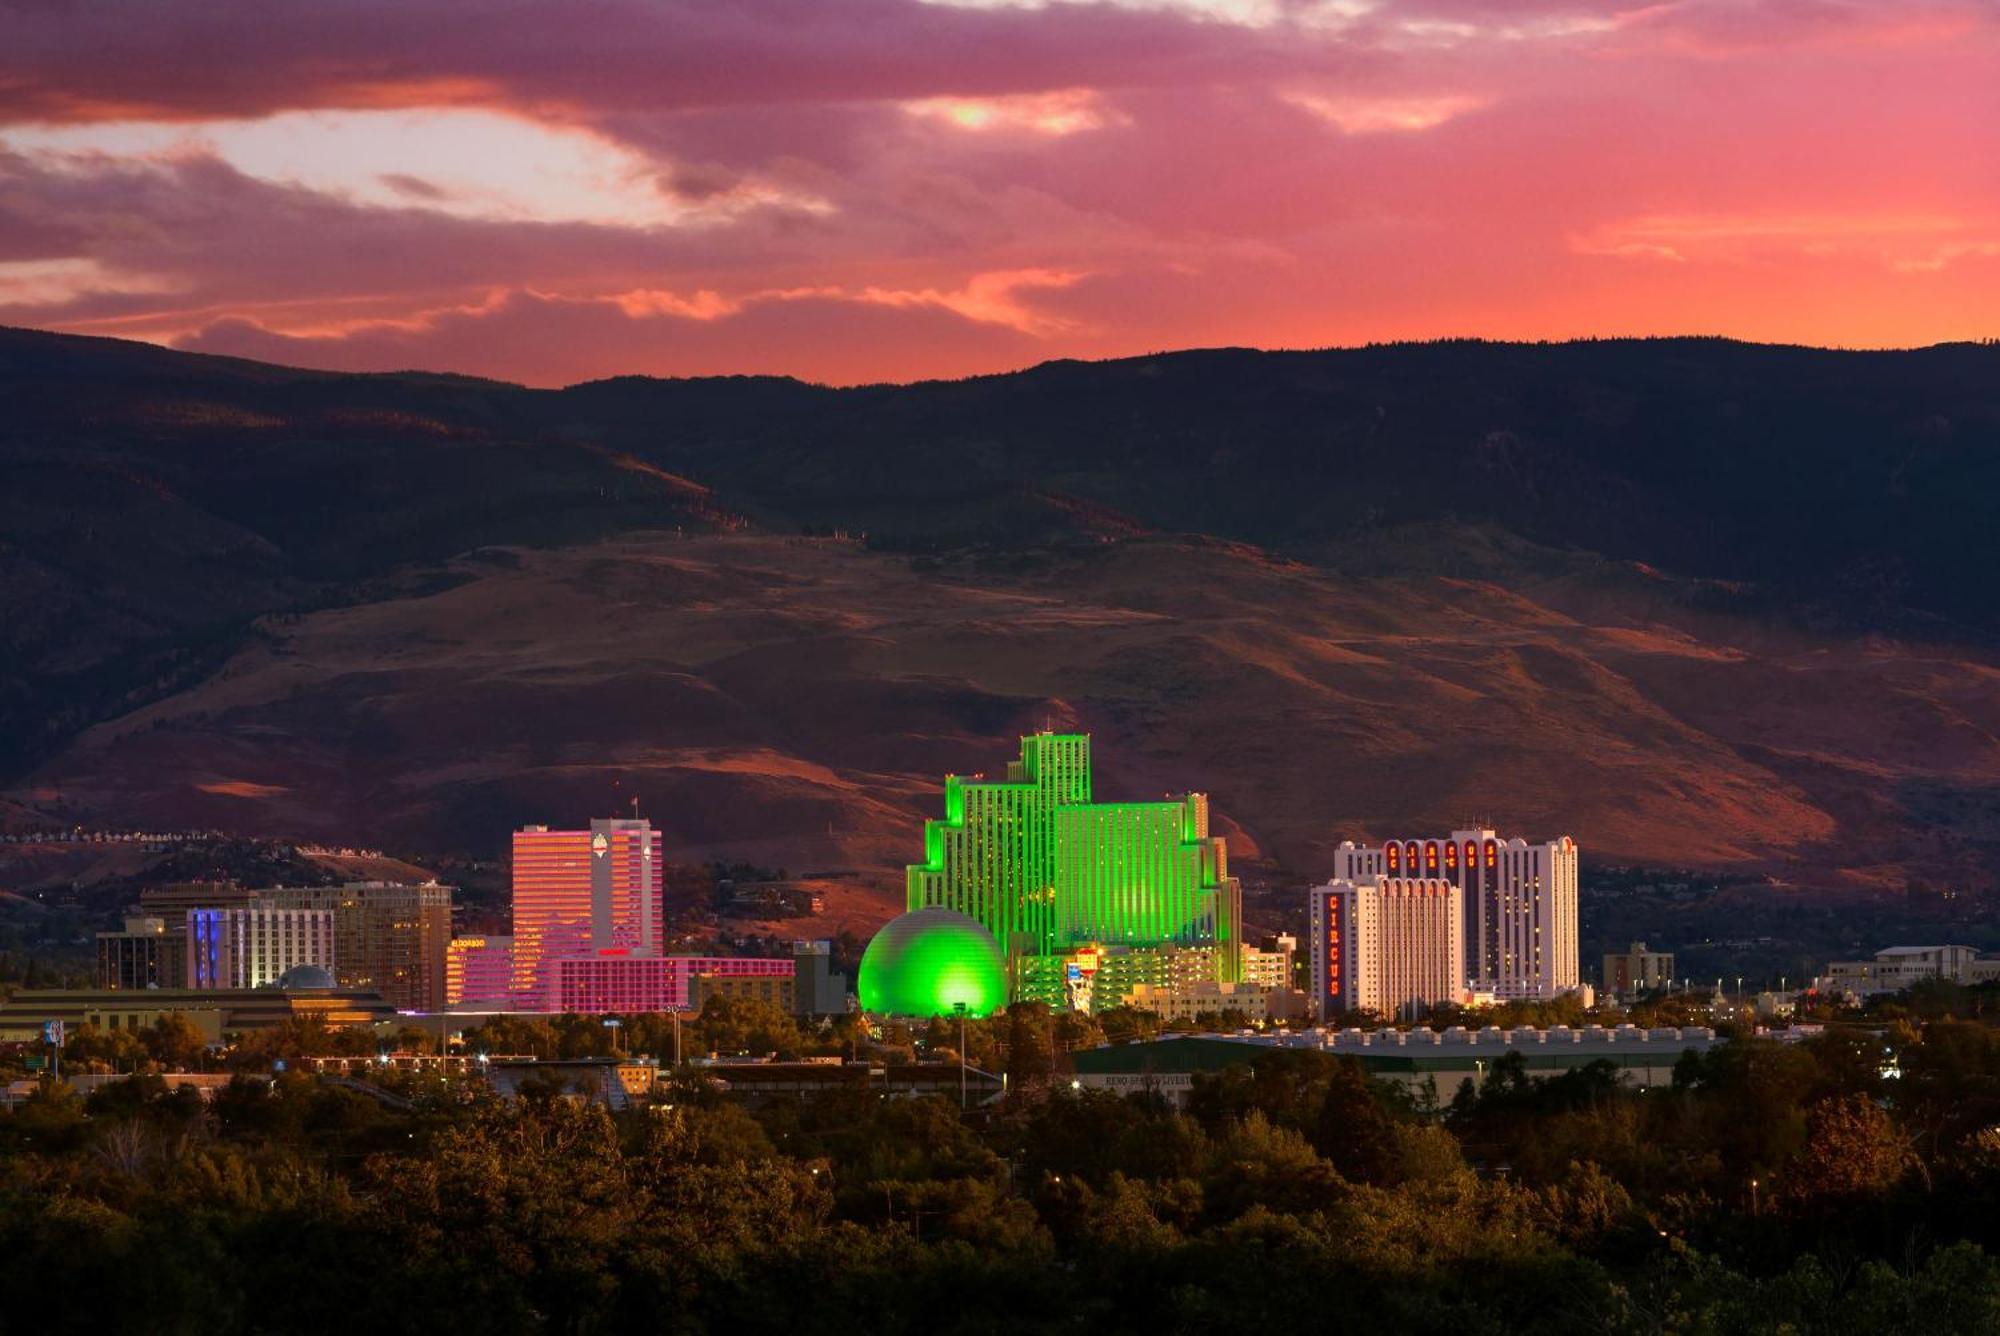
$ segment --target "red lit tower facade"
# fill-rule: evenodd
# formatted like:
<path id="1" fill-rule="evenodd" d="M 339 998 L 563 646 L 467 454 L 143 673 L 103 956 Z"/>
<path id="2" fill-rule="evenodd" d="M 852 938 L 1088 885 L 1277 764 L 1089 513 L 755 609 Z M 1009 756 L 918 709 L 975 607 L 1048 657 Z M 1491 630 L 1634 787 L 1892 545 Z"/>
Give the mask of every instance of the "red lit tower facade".
<path id="1" fill-rule="evenodd" d="M 552 830 L 544 826 L 525 826 L 513 834 L 513 910 L 512 977 L 514 994 L 524 1001 L 546 997 L 555 979 L 550 964 L 563 958 L 659 957 L 663 952 L 663 904 L 664 850 L 658 834 L 645 819 L 603 819 L 582 830 Z"/>
<path id="2" fill-rule="evenodd" d="M 1504 1000 L 1553 998 L 1580 985 L 1578 921 L 1578 848 L 1569 836 L 1541 844 L 1499 837 L 1492 829 L 1455 830 L 1448 838 L 1398 839 L 1367 847 L 1344 841 L 1336 851 L 1333 881 L 1361 882 L 1372 879 L 1442 879 L 1460 890 L 1467 982 L 1473 993 L 1490 993 Z"/>

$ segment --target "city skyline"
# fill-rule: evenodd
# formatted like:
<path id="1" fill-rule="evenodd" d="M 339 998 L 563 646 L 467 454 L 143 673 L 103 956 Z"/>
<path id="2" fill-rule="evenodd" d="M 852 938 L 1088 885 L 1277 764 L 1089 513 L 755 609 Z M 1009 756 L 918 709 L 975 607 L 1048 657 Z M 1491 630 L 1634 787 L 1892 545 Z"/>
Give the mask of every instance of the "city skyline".
<path id="1" fill-rule="evenodd" d="M 1948 1336 L 2000 1330 L 2000 244 L 2000 0 L 0 0 L 0 1275 L 26 1325 L 51 1331 L 932 1334 L 1378 1330 L 1418 1336 Z"/>

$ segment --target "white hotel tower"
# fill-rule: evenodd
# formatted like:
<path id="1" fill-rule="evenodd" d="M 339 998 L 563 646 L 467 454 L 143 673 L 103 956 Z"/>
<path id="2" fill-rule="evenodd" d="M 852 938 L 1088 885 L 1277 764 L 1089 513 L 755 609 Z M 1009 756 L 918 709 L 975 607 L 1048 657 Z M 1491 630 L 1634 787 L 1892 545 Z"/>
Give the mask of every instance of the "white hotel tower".
<path id="1" fill-rule="evenodd" d="M 1314 1003 L 1323 1019 L 1344 1012 L 1369 1010 L 1384 1018 L 1419 1018 L 1433 1004 L 1466 1002 L 1466 961 L 1460 888 L 1444 878 L 1369 877 L 1357 880 L 1338 879 L 1312 890 L 1309 901 L 1309 955 Z"/>
<path id="2" fill-rule="evenodd" d="M 1535 845 L 1518 838 L 1502 840 L 1490 829 L 1456 830 L 1447 838 L 1393 840 L 1366 848 L 1345 840 L 1335 852 L 1334 881 L 1360 882 L 1380 878 L 1441 878 L 1461 890 L 1467 982 L 1472 992 L 1493 994 L 1502 999 L 1550 999 L 1579 987 L 1578 892 L 1578 849 L 1570 837 Z"/>

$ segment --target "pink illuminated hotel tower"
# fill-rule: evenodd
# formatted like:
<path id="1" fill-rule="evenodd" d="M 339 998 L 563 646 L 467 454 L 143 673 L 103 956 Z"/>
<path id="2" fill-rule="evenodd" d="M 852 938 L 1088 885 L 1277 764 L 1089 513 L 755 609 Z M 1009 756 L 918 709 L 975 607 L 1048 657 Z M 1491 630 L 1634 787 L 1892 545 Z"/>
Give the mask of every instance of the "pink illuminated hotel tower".
<path id="1" fill-rule="evenodd" d="M 795 967 L 791 959 L 668 956 L 664 952 L 664 850 L 659 835 L 645 819 L 594 819 L 587 829 L 557 830 L 534 824 L 515 831 L 512 842 L 512 936 L 457 937 L 451 944 L 447 965 L 448 999 L 454 1007 L 536 1012 L 621 1013 L 685 1009 L 696 979 L 792 979 Z"/>
<path id="2" fill-rule="evenodd" d="M 664 858 L 658 835 L 644 819 L 593 820 L 587 830 L 552 830 L 545 826 L 525 826 L 512 836 L 513 988 L 517 993 L 545 989 L 551 981 L 544 964 L 559 958 L 592 955 L 661 956 Z"/>

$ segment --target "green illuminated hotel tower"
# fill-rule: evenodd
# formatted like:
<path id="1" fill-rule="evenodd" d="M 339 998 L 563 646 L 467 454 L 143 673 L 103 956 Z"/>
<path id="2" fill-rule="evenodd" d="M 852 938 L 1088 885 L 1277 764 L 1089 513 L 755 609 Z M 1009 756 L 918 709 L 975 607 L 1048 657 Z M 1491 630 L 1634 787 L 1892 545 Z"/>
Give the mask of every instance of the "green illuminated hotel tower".
<path id="1" fill-rule="evenodd" d="M 925 822 L 925 862 L 907 868 L 907 908 L 943 907 L 965 914 L 986 927 L 1011 958 L 1050 965 L 1067 952 L 1097 948 L 1159 955 L 1198 952 L 1203 974 L 1233 982 L 1240 973 L 1241 885 L 1228 875 L 1225 842 L 1208 834 L 1208 800 L 1200 793 L 1160 802 L 1101 804 L 1091 802 L 1089 736 L 1043 732 L 1021 738 L 1021 755 L 1000 781 L 946 777 L 944 819 Z M 1016 978 L 1049 976 L 1045 968 L 1017 971 Z"/>
<path id="2" fill-rule="evenodd" d="M 985 926 L 1004 950 L 1014 953 L 1045 953 L 1054 945 L 1057 928 L 1055 889 L 1057 868 L 1056 813 L 1063 806 L 1089 803 L 1091 789 L 1089 736 L 1040 733 L 1021 739 L 1021 760 L 1009 763 L 1005 781 L 945 777 L 945 819 L 925 821 L 925 863 L 907 868 L 907 908 L 945 907 L 963 913 Z"/>

